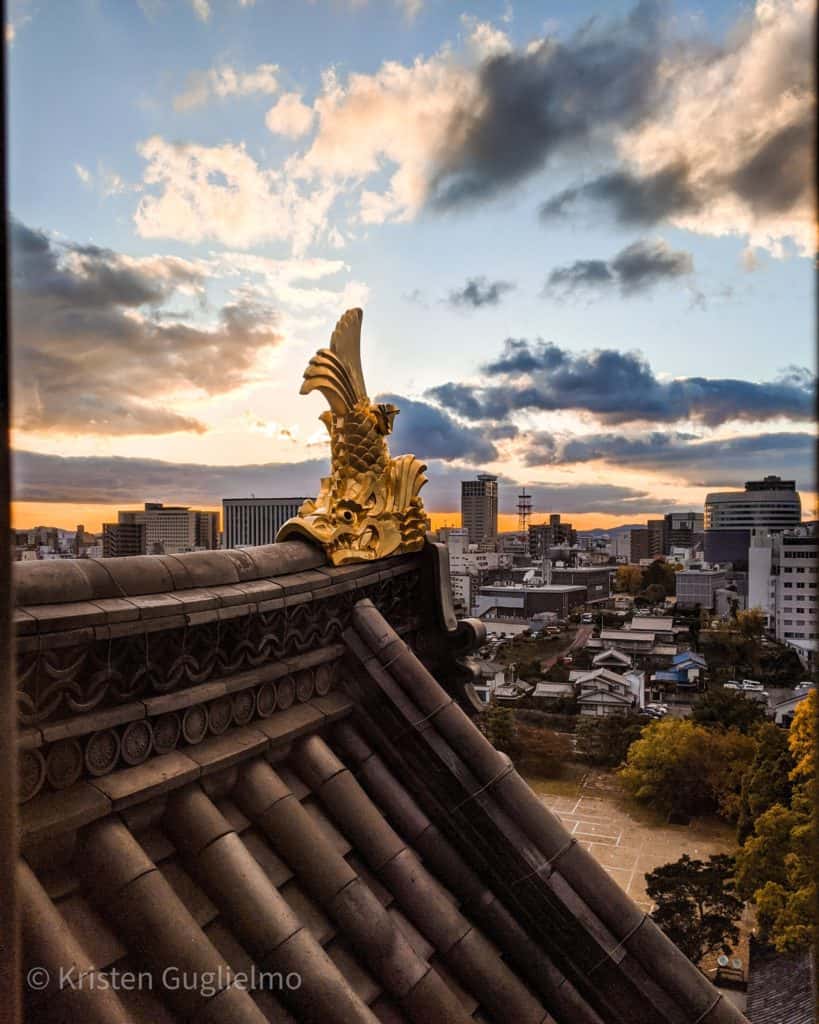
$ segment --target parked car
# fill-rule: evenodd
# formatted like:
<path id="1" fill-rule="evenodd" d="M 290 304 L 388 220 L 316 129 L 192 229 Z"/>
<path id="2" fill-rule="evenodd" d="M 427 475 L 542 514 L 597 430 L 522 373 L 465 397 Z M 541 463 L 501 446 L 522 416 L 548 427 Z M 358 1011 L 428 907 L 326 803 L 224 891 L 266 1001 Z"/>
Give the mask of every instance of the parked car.
<path id="1" fill-rule="evenodd" d="M 584 613 L 581 617 L 581 624 L 592 624 L 594 620 L 592 613 Z"/>
<path id="2" fill-rule="evenodd" d="M 815 683 L 808 681 L 803 681 L 796 685 L 794 689 L 794 694 L 799 694 L 807 692 L 815 688 Z"/>
<path id="3" fill-rule="evenodd" d="M 723 689 L 739 690 L 742 688 L 738 682 L 732 680 L 727 682 L 723 684 Z"/>
<path id="4" fill-rule="evenodd" d="M 747 691 L 755 691 L 760 692 L 764 690 L 763 684 L 758 681 L 747 679 L 743 679 L 741 686 L 742 690 Z"/>
<path id="5" fill-rule="evenodd" d="M 570 655 L 565 655 L 558 659 L 558 663 L 562 665 L 568 666 L 573 664 L 573 657 Z"/>

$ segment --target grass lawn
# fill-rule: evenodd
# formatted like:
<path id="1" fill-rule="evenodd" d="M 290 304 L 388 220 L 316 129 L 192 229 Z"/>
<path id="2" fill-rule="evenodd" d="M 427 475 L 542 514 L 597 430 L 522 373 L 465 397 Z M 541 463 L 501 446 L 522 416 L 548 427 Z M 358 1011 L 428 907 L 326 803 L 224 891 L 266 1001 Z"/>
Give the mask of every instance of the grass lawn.
<path id="1" fill-rule="evenodd" d="M 574 762 L 569 762 L 562 766 L 560 777 L 543 778 L 526 776 L 526 783 L 541 797 L 549 795 L 572 797 L 579 797 L 583 780 L 588 770 L 587 766 Z"/>
<path id="2" fill-rule="evenodd" d="M 493 658 L 501 664 L 528 662 L 536 660 L 545 660 L 563 652 L 571 645 L 576 633 L 576 629 L 569 629 L 547 640 L 546 638 L 532 639 L 525 637 L 517 638 L 501 645 Z"/>

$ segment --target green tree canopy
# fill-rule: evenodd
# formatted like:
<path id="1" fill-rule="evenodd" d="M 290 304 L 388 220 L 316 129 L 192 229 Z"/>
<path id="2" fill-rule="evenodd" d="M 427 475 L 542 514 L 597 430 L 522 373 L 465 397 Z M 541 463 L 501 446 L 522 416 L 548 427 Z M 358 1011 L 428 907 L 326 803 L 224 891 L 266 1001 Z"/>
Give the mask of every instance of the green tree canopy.
<path id="1" fill-rule="evenodd" d="M 736 922 L 743 912 L 743 901 L 736 895 L 732 878 L 734 865 L 733 858 L 723 854 L 713 855 L 706 861 L 692 859 L 686 854 L 677 861 L 660 867 L 645 875 L 647 895 L 657 903 L 651 917 L 693 963 L 698 964 L 705 956 L 718 950 L 729 953 L 738 940 L 739 934 Z"/>
<path id="2" fill-rule="evenodd" d="M 794 765 L 790 751 L 787 732 L 770 722 L 765 722 L 755 727 L 753 735 L 757 745 L 753 761 L 749 769 L 743 776 L 737 830 L 738 842 L 743 843 L 753 832 L 755 822 L 768 810 L 776 804 L 789 806 L 791 794 L 791 782 L 789 777 Z"/>
<path id="3" fill-rule="evenodd" d="M 620 773 L 623 782 L 636 798 L 650 804 L 662 812 L 682 815 L 717 811 L 726 817 L 733 818 L 738 814 L 742 775 L 753 759 L 755 748 L 753 739 L 733 729 L 724 732 L 703 726 L 688 719 L 666 718 L 649 724 L 644 730 L 641 737 L 630 746 L 625 764 Z"/>
<path id="4" fill-rule="evenodd" d="M 594 764 L 616 767 L 624 762 L 631 744 L 641 737 L 643 729 L 650 721 L 646 716 L 626 715 L 582 716 L 578 718 L 576 730 L 576 754 Z"/>
<path id="5" fill-rule="evenodd" d="M 761 938 L 771 943 L 782 953 L 809 947 L 812 941 L 817 905 L 817 887 L 813 845 L 817 830 L 817 788 L 816 771 L 817 715 L 819 707 L 815 690 L 798 705 L 788 737 L 789 752 L 793 765 L 788 777 L 792 787 L 789 807 L 784 801 L 773 804 L 756 820 L 753 831 L 737 854 L 737 884 L 742 895 L 755 901 Z"/>
<path id="6" fill-rule="evenodd" d="M 744 733 L 748 733 L 755 727 L 765 721 L 765 709 L 761 703 L 739 691 L 718 687 L 714 687 L 699 696 L 692 707 L 692 717 L 695 722 L 712 727 L 735 728 Z"/>

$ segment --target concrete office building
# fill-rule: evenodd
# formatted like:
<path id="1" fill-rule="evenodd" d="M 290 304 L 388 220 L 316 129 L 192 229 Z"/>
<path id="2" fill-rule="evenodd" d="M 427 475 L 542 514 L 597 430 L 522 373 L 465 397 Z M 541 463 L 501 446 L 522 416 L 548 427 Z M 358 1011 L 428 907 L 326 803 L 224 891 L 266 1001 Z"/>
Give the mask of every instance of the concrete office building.
<path id="1" fill-rule="evenodd" d="M 274 543 L 279 530 L 286 521 L 296 516 L 306 497 L 258 498 L 250 498 L 223 498 L 223 519 L 224 547 L 229 548 L 264 545 Z"/>
<path id="2" fill-rule="evenodd" d="M 461 507 L 462 527 L 467 530 L 470 544 L 491 544 L 493 547 L 497 537 L 498 497 L 498 488 L 497 477 L 490 474 L 482 473 L 473 481 L 461 481 Z"/>
<path id="3" fill-rule="evenodd" d="M 561 522 L 561 517 L 559 513 L 550 515 L 548 523 L 530 525 L 528 529 L 529 547 L 529 554 L 531 558 L 536 559 L 548 557 L 551 548 L 568 548 L 577 545 L 577 531 L 573 529 L 572 524 L 567 522 Z"/>
<path id="4" fill-rule="evenodd" d="M 715 492 L 707 495 L 705 502 L 704 525 L 705 532 L 704 557 L 706 562 L 715 563 L 731 562 L 736 569 L 746 570 L 748 563 L 751 529 L 778 531 L 799 526 L 801 522 L 801 501 L 794 482 L 783 480 L 776 476 L 767 476 L 762 481 L 747 481 L 744 491 Z"/>
<path id="5" fill-rule="evenodd" d="M 748 607 L 761 607 L 765 614 L 767 628 L 777 639 L 798 651 L 805 665 L 815 664 L 819 627 L 817 620 L 817 596 L 819 539 L 814 526 L 801 526 L 775 534 L 769 530 L 756 530 L 753 534 L 748 552 Z"/>
<path id="6" fill-rule="evenodd" d="M 686 512 L 674 512 L 664 515 L 663 553 L 670 554 L 674 548 L 692 549 L 702 542 L 704 531 L 704 513 L 690 511 Z"/>
<path id="7" fill-rule="evenodd" d="M 118 522 L 120 523 L 103 523 L 102 557 L 108 558 L 140 555 L 146 553 L 145 536 L 145 523 Z"/>
<path id="8" fill-rule="evenodd" d="M 551 571 L 551 583 L 561 585 L 576 585 L 585 586 L 587 593 L 586 604 L 606 602 L 611 598 L 611 579 L 615 570 L 606 566 L 585 566 L 583 567 L 553 567 Z"/>
<path id="9" fill-rule="evenodd" d="M 211 549 L 217 547 L 218 535 L 218 513 L 214 511 L 197 510 L 184 506 L 167 506 L 161 503 L 147 502 L 142 510 L 119 510 L 117 524 L 105 524 L 104 529 L 111 526 L 126 527 L 144 525 L 144 537 L 142 551 L 129 550 L 128 554 L 171 554 L 200 549 Z M 133 530 L 109 530 L 109 549 L 118 546 L 121 551 L 135 545 L 137 533 Z M 105 536 L 102 543 L 105 549 Z"/>
<path id="10" fill-rule="evenodd" d="M 489 585 L 480 587 L 474 599 L 474 614 L 480 617 L 486 616 L 530 621 L 537 614 L 547 612 L 555 613 L 559 618 L 566 618 L 572 609 L 586 602 L 586 586 L 553 584 L 533 587 L 511 585 L 503 586 Z"/>
<path id="11" fill-rule="evenodd" d="M 724 588 L 728 582 L 725 570 L 709 569 L 687 569 L 675 573 L 677 606 L 683 608 L 692 608 L 698 605 L 702 608 L 708 610 L 713 610 L 715 606 L 715 597 L 716 591 Z"/>

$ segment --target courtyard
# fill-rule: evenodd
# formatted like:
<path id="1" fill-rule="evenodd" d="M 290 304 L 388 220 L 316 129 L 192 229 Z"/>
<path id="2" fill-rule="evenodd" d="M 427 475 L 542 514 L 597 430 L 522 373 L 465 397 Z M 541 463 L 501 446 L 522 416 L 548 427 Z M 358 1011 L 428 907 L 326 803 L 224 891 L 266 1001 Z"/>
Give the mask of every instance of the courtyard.
<path id="1" fill-rule="evenodd" d="M 669 824 L 622 793 L 618 780 L 612 773 L 592 770 L 576 781 L 527 779 L 530 785 L 579 843 L 586 848 L 639 906 L 646 911 L 653 909 L 645 889 L 645 874 L 664 864 L 678 860 L 685 853 L 695 859 L 707 859 L 711 854 L 731 853 L 736 849 L 735 832 L 731 826 L 715 818 L 693 818 L 688 825 Z"/>

